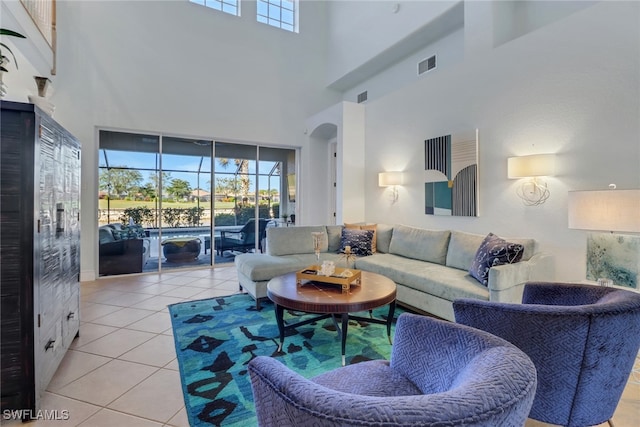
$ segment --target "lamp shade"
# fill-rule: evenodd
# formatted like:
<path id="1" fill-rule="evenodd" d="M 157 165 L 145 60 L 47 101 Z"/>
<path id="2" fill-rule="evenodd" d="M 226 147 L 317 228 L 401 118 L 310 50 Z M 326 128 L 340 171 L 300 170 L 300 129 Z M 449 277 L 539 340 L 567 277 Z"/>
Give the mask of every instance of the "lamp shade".
<path id="1" fill-rule="evenodd" d="M 577 229 L 622 232 L 640 232 L 640 190 L 573 191 L 568 192 L 568 226 L 572 229 Z"/>
<path id="2" fill-rule="evenodd" d="M 403 172 L 382 172 L 378 174 L 378 182 L 380 187 L 400 185 L 404 184 L 403 183 Z"/>
<path id="3" fill-rule="evenodd" d="M 540 154 L 536 155 L 532 155 L 508 158 L 508 178 L 512 179 L 528 177 L 545 176 L 553 176 L 555 173 L 555 154 Z"/>

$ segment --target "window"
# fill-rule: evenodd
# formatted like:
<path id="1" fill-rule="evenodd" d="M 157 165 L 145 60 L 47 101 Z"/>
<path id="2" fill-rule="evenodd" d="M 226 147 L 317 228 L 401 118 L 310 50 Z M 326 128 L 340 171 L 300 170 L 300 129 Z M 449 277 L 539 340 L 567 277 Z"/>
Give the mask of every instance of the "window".
<path id="1" fill-rule="evenodd" d="M 240 10 L 238 0 L 189 0 L 190 2 L 198 4 L 217 10 L 234 15 L 240 16 Z"/>
<path id="2" fill-rule="evenodd" d="M 298 0 L 257 0 L 257 21 L 263 23 L 289 31 L 294 32 L 298 32 L 297 5 Z"/>

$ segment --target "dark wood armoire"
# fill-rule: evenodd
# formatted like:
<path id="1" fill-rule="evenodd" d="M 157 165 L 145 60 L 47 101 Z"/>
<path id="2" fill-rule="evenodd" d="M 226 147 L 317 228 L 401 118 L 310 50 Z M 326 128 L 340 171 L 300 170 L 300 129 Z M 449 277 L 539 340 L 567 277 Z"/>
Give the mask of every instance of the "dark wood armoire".
<path id="1" fill-rule="evenodd" d="M 54 120 L 32 104 L 2 101 L 0 117 L 0 272 L 1 321 L 0 332 L 1 410 L 25 410 L 25 418 L 29 418 L 29 411 L 38 411 L 40 397 L 60 363 L 70 344 L 79 332 L 80 216 L 80 142 Z"/>

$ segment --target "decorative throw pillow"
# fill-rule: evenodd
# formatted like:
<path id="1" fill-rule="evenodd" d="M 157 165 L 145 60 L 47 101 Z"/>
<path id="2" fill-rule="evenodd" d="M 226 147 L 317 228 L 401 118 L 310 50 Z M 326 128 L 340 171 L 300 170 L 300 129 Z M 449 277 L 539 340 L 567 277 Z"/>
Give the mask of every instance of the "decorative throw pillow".
<path id="1" fill-rule="evenodd" d="M 145 237 L 144 229 L 140 226 L 138 225 L 128 225 L 123 228 L 124 231 L 125 229 L 129 239 L 141 238 Z"/>
<path id="2" fill-rule="evenodd" d="M 489 269 L 494 266 L 519 262 L 522 258 L 524 249 L 523 245 L 515 243 L 511 243 L 491 233 L 489 233 L 482 242 L 476 253 L 471 267 L 469 271 L 470 275 L 486 286 L 488 285 L 488 279 Z"/>
<path id="3" fill-rule="evenodd" d="M 372 255 L 372 242 L 374 231 L 372 230 L 364 230 L 344 228 L 342 232 L 340 253 L 341 251 L 343 253 L 346 246 L 350 246 L 352 253 L 356 255 Z"/>
<path id="4" fill-rule="evenodd" d="M 116 229 L 112 230 L 112 234 L 114 238 L 114 240 L 118 241 L 119 240 L 127 239 L 127 233 L 122 231 L 123 230 L 114 230 Z"/>
<path id="5" fill-rule="evenodd" d="M 351 229 L 368 230 L 372 230 L 374 231 L 372 241 L 371 249 L 372 253 L 376 253 L 377 251 L 377 225 L 375 224 L 362 225 L 360 224 L 349 224 L 345 223 L 343 227 Z"/>

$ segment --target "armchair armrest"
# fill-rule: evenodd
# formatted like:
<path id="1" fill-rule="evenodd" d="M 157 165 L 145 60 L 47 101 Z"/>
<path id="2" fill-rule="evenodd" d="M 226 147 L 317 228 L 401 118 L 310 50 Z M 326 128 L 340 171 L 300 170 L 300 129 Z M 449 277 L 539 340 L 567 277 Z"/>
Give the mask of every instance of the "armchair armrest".
<path id="1" fill-rule="evenodd" d="M 491 301 L 519 303 L 522 301 L 522 296 L 525 282 L 536 280 L 543 281 L 553 279 L 554 271 L 553 257 L 549 254 L 541 253 L 536 253 L 529 260 L 511 264 L 506 264 L 493 267 L 489 270 L 488 283 L 488 287 Z"/>
<path id="2" fill-rule="evenodd" d="M 257 356 L 248 365 L 254 397 L 256 413 L 260 421 L 269 420 L 264 426 L 316 425 L 321 419 L 324 426 L 337 426 L 348 425 L 357 420 L 370 420 L 372 415 L 371 408 L 376 407 L 376 403 L 381 403 L 381 399 L 376 397 L 354 395 L 333 390 L 325 387 L 305 378 L 289 369 L 276 359 L 264 356 Z"/>

